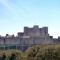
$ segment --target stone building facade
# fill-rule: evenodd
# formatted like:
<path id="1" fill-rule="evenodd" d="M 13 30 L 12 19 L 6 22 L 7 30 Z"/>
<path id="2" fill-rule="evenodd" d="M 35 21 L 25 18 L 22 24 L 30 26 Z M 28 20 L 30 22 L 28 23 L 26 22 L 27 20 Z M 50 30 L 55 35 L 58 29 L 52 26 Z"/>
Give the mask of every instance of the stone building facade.
<path id="1" fill-rule="evenodd" d="M 24 27 L 24 32 L 18 32 L 17 36 L 16 37 L 13 35 L 8 35 L 7 33 L 5 37 L 0 36 L 0 45 L 13 46 L 17 46 L 18 49 L 18 46 L 24 45 L 28 46 L 29 45 L 33 45 L 37 44 L 35 45 L 42 44 L 52 44 L 60 42 L 60 37 L 57 39 L 53 38 L 53 36 L 50 36 L 48 32 L 48 27 L 46 27 L 38 28 L 40 27 L 36 25 L 30 28 L 31 27 Z"/>

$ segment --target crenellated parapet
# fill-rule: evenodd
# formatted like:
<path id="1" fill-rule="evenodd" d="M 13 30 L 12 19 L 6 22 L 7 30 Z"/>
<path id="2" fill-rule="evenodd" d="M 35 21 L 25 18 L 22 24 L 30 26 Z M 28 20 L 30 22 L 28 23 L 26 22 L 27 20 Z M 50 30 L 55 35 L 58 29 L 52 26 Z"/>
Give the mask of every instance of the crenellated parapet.
<path id="1" fill-rule="evenodd" d="M 18 35 L 17 36 L 6 34 L 6 36 L 2 37 L 1 35 L 0 38 L 0 44 L 12 44 L 13 45 L 20 44 L 24 45 L 22 44 L 47 44 L 60 43 L 60 37 L 56 38 L 56 39 L 52 37 L 54 36 L 50 36 L 48 32 L 48 27 L 46 27 L 38 28 L 40 27 L 36 25 L 32 27 L 24 27 L 24 31 L 22 32 L 18 32 Z"/>

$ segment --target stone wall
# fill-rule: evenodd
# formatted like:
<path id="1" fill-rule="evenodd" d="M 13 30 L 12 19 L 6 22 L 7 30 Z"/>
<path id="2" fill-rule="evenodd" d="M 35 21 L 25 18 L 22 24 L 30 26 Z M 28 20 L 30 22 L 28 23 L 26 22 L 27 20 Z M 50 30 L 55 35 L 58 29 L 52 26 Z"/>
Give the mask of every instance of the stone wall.
<path id="1" fill-rule="evenodd" d="M 19 32 L 17 36 L 16 37 L 13 35 L 8 35 L 7 33 L 5 37 L 0 37 L 0 44 L 9 44 L 18 45 L 16 44 L 20 45 L 19 44 L 25 45 L 24 44 L 28 45 L 26 44 L 47 44 L 54 43 L 55 39 L 52 38 L 54 37 L 49 36 L 48 31 L 48 27 L 44 27 L 40 28 L 37 26 L 35 26 L 31 28 L 29 27 L 24 27 L 24 32 Z M 60 40 L 60 38 L 58 39 L 56 40 Z"/>

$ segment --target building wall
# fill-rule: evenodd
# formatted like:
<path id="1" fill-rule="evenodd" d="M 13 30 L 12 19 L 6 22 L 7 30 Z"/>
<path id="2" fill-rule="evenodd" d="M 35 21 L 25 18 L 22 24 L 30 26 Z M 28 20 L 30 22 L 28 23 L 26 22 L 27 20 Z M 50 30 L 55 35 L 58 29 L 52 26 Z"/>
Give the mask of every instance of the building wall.
<path id="1" fill-rule="evenodd" d="M 0 37 L 0 45 L 3 44 L 4 44 L 4 38 L 2 37 Z"/>
<path id="2" fill-rule="evenodd" d="M 10 37 L 7 33 L 6 37 L 0 37 L 0 44 L 47 44 L 54 43 L 54 41 L 53 37 L 51 38 L 48 33 L 48 27 L 44 27 L 40 28 L 37 26 L 35 26 L 31 28 L 27 27 L 24 27 L 24 32 L 20 32 L 19 31 L 18 36 L 14 37 L 13 35 L 11 36 Z"/>
<path id="3" fill-rule="evenodd" d="M 20 44 L 20 39 L 17 37 L 13 37 L 15 38 L 5 38 L 5 44 Z"/>

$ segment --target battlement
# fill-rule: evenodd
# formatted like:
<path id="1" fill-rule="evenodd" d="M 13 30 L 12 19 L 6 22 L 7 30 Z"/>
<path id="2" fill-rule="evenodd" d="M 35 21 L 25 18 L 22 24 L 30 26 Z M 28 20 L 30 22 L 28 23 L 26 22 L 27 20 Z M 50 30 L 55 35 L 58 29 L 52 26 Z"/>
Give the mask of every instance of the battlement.
<path id="1" fill-rule="evenodd" d="M 23 36 L 27 35 L 25 36 L 36 37 L 43 37 L 48 36 L 48 27 L 45 27 L 39 28 L 39 26 L 37 25 L 34 26 L 30 28 L 31 27 L 24 27 L 24 31 L 21 35 L 21 31 L 19 35 L 18 33 L 18 36 L 22 36 L 23 33 Z"/>
<path id="2" fill-rule="evenodd" d="M 40 27 L 36 25 L 32 27 L 24 27 L 24 31 L 22 32 L 18 32 L 18 35 L 17 36 L 6 34 L 6 36 L 4 37 L 0 35 L 0 45 L 11 46 L 17 46 L 18 50 L 19 49 L 19 45 L 21 49 L 21 46 L 20 45 L 28 45 L 26 46 L 30 45 L 34 44 L 32 45 L 37 44 L 35 45 L 42 44 L 51 44 L 60 43 L 60 37 L 56 38 L 53 38 L 53 36 L 50 36 L 48 32 L 48 27 L 44 27 L 40 28 Z M 23 46 L 23 48 L 24 48 L 24 47 Z"/>

